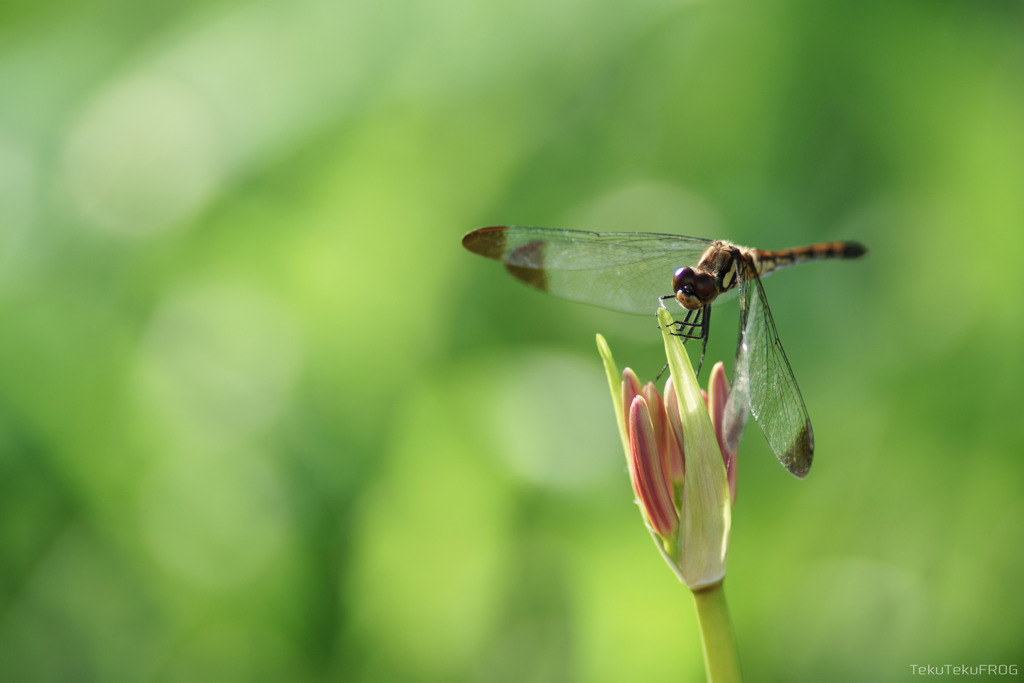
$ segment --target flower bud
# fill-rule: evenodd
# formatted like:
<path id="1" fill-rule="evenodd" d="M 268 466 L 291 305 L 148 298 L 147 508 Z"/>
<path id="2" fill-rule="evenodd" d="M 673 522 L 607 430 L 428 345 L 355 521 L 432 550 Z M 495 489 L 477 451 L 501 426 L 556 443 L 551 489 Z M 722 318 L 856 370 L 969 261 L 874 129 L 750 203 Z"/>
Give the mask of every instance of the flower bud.
<path id="1" fill-rule="evenodd" d="M 636 396 L 631 404 L 628 422 L 631 454 L 630 469 L 638 497 L 655 532 L 663 538 L 669 538 L 674 535 L 678 527 L 679 518 L 673 500 L 672 491 L 665 475 L 665 469 L 661 456 L 661 451 L 646 400 L 641 396 Z"/>

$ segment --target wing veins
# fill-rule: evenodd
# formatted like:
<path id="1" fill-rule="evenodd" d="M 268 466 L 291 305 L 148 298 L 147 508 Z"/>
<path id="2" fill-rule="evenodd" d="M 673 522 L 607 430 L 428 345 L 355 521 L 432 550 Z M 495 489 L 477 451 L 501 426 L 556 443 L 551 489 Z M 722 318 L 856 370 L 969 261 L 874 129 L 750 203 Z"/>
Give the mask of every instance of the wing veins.
<path id="1" fill-rule="evenodd" d="M 813 456 L 813 435 L 808 414 L 791 367 L 781 344 L 761 281 L 755 272 L 745 272 L 740 295 L 741 302 L 740 331 L 735 368 L 735 386 L 727 407 L 726 431 L 730 444 L 737 445 L 748 407 L 776 456 L 787 470 L 800 477 L 805 476 L 810 467 Z"/>
<path id="2" fill-rule="evenodd" d="M 671 292 L 671 277 L 676 268 L 696 263 L 712 242 L 704 239 L 671 234 L 610 232 L 602 233 L 536 228 L 510 227 L 493 234 L 504 241 L 501 253 L 488 252 L 484 254 L 502 260 L 515 277 L 556 296 L 629 313 L 650 314 L 657 310 L 660 296 Z"/>

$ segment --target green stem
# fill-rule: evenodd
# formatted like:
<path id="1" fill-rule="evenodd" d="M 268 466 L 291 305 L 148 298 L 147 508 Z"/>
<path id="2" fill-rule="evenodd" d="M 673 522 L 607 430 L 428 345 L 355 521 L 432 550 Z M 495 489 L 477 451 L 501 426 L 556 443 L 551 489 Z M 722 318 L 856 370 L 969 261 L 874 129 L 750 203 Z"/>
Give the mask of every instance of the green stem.
<path id="1" fill-rule="evenodd" d="M 714 585 L 693 592 L 701 635 L 707 675 L 708 683 L 740 683 L 741 677 L 737 647 L 721 581 Z"/>

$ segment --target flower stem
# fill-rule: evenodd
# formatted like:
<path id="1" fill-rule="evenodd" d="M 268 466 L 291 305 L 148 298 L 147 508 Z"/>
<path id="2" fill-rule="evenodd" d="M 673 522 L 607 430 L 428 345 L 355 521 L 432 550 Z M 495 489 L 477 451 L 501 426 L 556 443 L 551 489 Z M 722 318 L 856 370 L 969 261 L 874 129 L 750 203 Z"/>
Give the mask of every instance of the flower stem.
<path id="1" fill-rule="evenodd" d="M 737 647 L 721 581 L 713 585 L 693 592 L 701 635 L 707 675 L 708 683 L 737 683 L 741 681 L 741 677 Z"/>

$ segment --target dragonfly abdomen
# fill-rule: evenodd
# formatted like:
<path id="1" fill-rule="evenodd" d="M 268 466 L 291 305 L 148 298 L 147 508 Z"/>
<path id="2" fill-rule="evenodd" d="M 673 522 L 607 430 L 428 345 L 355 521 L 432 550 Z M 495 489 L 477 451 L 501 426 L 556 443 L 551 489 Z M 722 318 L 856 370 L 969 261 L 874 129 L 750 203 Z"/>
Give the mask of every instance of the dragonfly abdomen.
<path id="1" fill-rule="evenodd" d="M 800 263 L 818 260 L 843 259 L 852 259 L 861 257 L 867 252 L 866 248 L 858 242 L 848 241 L 821 243 L 807 246 L 775 251 L 752 249 L 756 256 L 759 274 L 763 276 L 775 270 Z"/>

